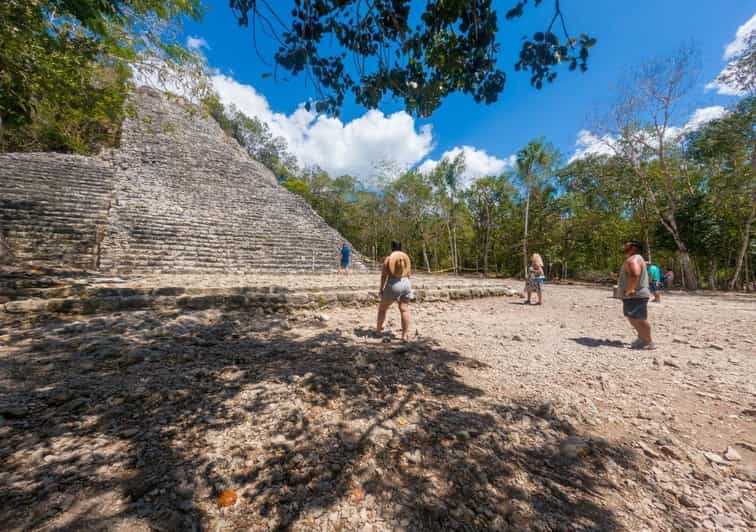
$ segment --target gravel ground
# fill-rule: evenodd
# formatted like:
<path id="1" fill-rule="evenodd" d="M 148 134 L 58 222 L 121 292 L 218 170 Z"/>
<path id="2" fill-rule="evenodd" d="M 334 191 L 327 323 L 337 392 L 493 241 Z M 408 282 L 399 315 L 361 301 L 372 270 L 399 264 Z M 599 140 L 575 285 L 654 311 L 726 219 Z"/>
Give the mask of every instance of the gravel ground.
<path id="1" fill-rule="evenodd" d="M 390 332 L 380 339 L 372 335 L 375 308 L 340 309 L 285 317 L 213 312 L 136 312 L 74 318 L 27 316 L 0 324 L 0 521 L 7 530 L 634 530 L 689 529 L 754 530 L 756 520 L 756 298 L 741 296 L 672 294 L 650 309 L 658 350 L 633 352 L 626 347 L 633 337 L 616 301 L 603 289 L 574 286 L 548 286 L 544 306 L 524 306 L 518 298 L 494 298 L 413 306 L 413 341 L 403 345 Z M 398 310 L 392 309 L 389 326 L 398 329 Z"/>

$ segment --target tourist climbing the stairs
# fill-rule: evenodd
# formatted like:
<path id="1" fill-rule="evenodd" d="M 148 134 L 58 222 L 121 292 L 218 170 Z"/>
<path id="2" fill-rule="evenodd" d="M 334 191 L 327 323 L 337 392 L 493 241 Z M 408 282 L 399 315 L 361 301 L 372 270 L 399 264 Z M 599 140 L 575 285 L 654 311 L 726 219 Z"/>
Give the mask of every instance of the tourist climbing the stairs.
<path id="1" fill-rule="evenodd" d="M 410 323 L 409 304 L 412 294 L 410 279 L 411 273 L 411 262 L 409 256 L 401 250 L 401 243 L 393 240 L 391 244 L 392 253 L 384 261 L 381 276 L 379 292 L 380 300 L 378 312 L 376 333 L 381 336 L 387 311 L 393 302 L 398 302 L 401 317 L 402 341 L 407 341 L 409 336 L 409 327 Z"/>

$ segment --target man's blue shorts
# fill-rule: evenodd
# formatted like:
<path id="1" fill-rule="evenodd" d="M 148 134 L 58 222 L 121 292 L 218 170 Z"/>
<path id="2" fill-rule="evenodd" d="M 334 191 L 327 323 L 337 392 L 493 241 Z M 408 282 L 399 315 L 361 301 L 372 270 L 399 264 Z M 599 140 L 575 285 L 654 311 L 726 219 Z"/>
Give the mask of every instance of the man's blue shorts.
<path id="1" fill-rule="evenodd" d="M 623 312 L 624 316 L 631 319 L 646 320 L 648 316 L 647 312 L 648 298 L 630 298 L 628 299 L 623 299 Z"/>

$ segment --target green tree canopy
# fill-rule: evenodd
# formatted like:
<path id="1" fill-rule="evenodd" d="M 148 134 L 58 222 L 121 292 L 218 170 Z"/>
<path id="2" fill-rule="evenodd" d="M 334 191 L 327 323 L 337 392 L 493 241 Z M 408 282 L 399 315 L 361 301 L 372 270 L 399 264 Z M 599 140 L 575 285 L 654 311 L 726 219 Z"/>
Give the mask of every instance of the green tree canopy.
<path id="1" fill-rule="evenodd" d="M 337 114 L 347 92 L 351 92 L 357 102 L 371 108 L 377 107 L 384 96 L 391 95 L 402 100 L 407 111 L 428 117 L 447 95 L 458 92 L 472 95 L 476 102 L 494 103 L 505 86 L 506 74 L 500 68 L 498 59 L 503 49 L 498 37 L 499 17 L 492 0 L 437 0 L 425 3 L 422 11 L 410 0 L 382 0 L 370 2 L 355 0 L 296 0 L 284 7 L 278 3 L 256 0 L 229 0 L 240 25 L 252 27 L 256 50 L 258 25 L 272 35 L 278 48 L 274 55 L 275 64 L 295 75 L 305 74 L 316 83 L 320 93 L 315 109 Z M 575 38 L 569 34 L 559 0 L 554 0 L 552 13 L 531 37 L 524 36 L 515 70 L 530 71 L 532 86 L 539 88 L 555 79 L 558 65 L 566 62 L 571 70 L 586 70 L 589 49 L 596 41 L 584 33 Z M 538 7 L 543 0 L 510 0 L 505 16 L 507 20 L 522 17 L 528 4 Z"/>
<path id="2" fill-rule="evenodd" d="M 0 151 L 52 150 L 59 151 L 92 152 L 101 144 L 113 145 L 123 116 L 124 103 L 134 71 L 159 76 L 171 68 L 191 63 L 195 57 L 178 44 L 178 25 L 182 16 L 199 17 L 199 0 L 144 0 L 122 1 L 87 0 L 4 0 L 0 5 Z"/>

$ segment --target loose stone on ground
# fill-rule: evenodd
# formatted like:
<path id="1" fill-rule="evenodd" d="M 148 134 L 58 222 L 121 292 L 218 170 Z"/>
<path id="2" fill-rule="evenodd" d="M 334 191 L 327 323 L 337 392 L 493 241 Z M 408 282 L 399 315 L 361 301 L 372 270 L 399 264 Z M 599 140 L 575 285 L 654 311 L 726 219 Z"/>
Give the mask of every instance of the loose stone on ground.
<path id="1" fill-rule="evenodd" d="M 718 313 L 707 312 L 710 297 L 672 295 L 650 309 L 658 349 L 654 354 L 626 349 L 632 336 L 617 304 L 605 290 L 551 285 L 543 307 L 516 305 L 511 297 L 411 304 L 414 342 L 372 337 L 374 306 L 264 314 L 236 309 L 149 309 L 88 315 L 17 313 L 3 315 L 0 349 L 0 518 L 7 530 L 329 530 L 706 529 L 753 530 L 756 526 L 756 419 L 747 413 L 755 409 L 753 331 L 742 324 L 753 320 L 754 300 L 727 296 L 717 298 Z M 400 327 L 396 309 L 391 309 L 387 328 L 395 332 Z M 655 357 L 678 364 L 653 366 Z"/>

